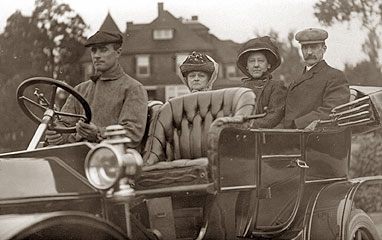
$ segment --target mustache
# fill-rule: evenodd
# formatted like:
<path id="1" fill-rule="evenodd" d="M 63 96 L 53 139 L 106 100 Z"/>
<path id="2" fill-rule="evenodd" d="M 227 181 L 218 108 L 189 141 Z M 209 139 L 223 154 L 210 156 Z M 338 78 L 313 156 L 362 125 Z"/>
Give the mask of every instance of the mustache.
<path id="1" fill-rule="evenodd" d="M 313 55 L 309 55 L 304 59 L 308 60 L 313 59 L 311 60 L 316 60 L 317 58 L 317 57 Z"/>

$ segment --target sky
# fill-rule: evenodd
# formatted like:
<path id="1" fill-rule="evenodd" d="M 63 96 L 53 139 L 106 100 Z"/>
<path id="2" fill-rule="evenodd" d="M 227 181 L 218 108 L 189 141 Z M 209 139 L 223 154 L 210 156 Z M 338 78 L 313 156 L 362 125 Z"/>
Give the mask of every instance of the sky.
<path id="1" fill-rule="evenodd" d="M 211 33 L 223 40 L 232 40 L 241 44 L 259 34 L 264 36 L 272 30 L 279 33 L 280 39 L 286 41 L 288 32 L 295 32 L 311 27 L 323 28 L 328 31 L 329 37 L 326 42 L 328 47 L 325 58 L 329 64 L 336 68 L 343 69 L 345 63 L 354 64 L 366 58 L 361 48 L 365 35 L 356 23 L 350 25 L 347 23 L 337 24 L 331 27 L 323 26 L 313 15 L 314 11 L 313 6 L 320 0 L 57 0 L 58 3 L 67 3 L 73 10 L 79 14 L 90 27 L 87 33 L 89 36 L 97 31 L 103 22 L 109 11 L 121 31 L 125 31 L 126 22 L 131 21 L 135 23 L 149 23 L 157 17 L 157 2 L 163 2 L 164 8 L 176 17 L 190 19 L 192 15 L 197 15 L 200 22 L 209 28 Z M 14 0 L 6 4 L 2 4 L 0 14 L 0 33 L 4 31 L 6 21 L 16 10 L 20 10 L 24 16 L 30 16 L 34 8 L 34 0 Z"/>

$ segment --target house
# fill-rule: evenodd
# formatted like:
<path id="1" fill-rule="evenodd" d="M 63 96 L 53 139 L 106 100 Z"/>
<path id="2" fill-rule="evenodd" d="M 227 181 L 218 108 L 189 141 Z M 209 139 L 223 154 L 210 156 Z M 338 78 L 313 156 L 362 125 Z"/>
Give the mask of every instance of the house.
<path id="1" fill-rule="evenodd" d="M 240 45 L 230 40 L 221 40 L 209 32 L 209 28 L 199 22 L 197 16 L 192 16 L 192 19 L 177 18 L 164 9 L 163 3 L 158 3 L 158 16 L 152 22 L 145 24 L 136 24 L 132 22 L 127 22 L 125 32 L 121 32 L 109 12 L 99 30 L 115 31 L 120 32 L 124 37 L 123 50 L 120 60 L 121 65 L 127 73 L 142 83 L 146 88 L 150 99 L 154 99 L 164 101 L 170 98 L 182 95 L 188 93 L 188 88 L 184 86 L 178 76 L 179 66 L 192 51 L 196 51 L 206 53 L 215 59 L 219 64 L 219 74 L 214 86 L 215 89 L 227 87 L 239 86 L 241 75 L 236 66 L 236 58 Z M 81 59 L 84 72 L 84 78 L 88 79 L 93 70 L 89 51 Z"/>

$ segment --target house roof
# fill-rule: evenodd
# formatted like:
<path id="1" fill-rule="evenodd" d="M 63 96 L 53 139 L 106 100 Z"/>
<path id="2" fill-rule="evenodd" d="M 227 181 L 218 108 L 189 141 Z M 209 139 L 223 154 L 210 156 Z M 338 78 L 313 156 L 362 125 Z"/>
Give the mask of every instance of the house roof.
<path id="1" fill-rule="evenodd" d="M 113 19 L 110 14 L 110 12 L 109 11 L 104 21 L 99 30 L 106 31 L 117 32 L 121 33 L 117 25 Z"/>
<path id="2" fill-rule="evenodd" d="M 192 29 L 185 27 L 182 22 L 167 11 L 163 10 L 155 20 L 148 24 L 142 25 L 140 30 L 135 32 L 126 38 L 126 40 L 123 45 L 124 52 L 128 54 L 162 52 L 190 52 L 196 49 L 200 51 L 210 51 L 214 49 L 212 45 L 196 34 Z M 173 39 L 165 40 L 153 40 L 153 29 L 173 29 L 174 35 Z"/>
<path id="3" fill-rule="evenodd" d="M 165 52 L 177 52 L 190 53 L 195 50 L 203 52 L 209 52 L 214 59 L 222 63 L 235 63 L 240 45 L 230 40 L 221 40 L 209 32 L 209 28 L 197 21 L 183 21 L 183 18 L 176 18 L 169 12 L 162 8 L 158 10 L 158 17 L 148 24 L 134 24 L 131 22 L 126 22 L 126 31 L 123 35 L 123 54 L 131 55 L 136 54 L 146 54 Z M 153 40 L 153 29 L 173 29 L 174 37 L 168 40 Z M 121 32 L 109 12 L 99 30 L 117 31 Z M 91 62 L 90 52 L 88 49 L 79 61 L 83 62 Z"/>
<path id="4" fill-rule="evenodd" d="M 215 47 L 216 50 L 215 50 L 218 57 L 221 61 L 223 63 L 236 63 L 238 53 L 240 46 L 240 44 L 236 43 L 231 40 L 221 40 L 219 39 L 215 36 L 211 34 L 211 39 L 212 43 Z"/>
<path id="5" fill-rule="evenodd" d="M 190 29 L 198 31 L 199 30 L 207 31 L 208 33 L 209 29 L 209 28 L 202 24 L 198 22 L 184 22 L 184 24 L 188 26 Z"/>

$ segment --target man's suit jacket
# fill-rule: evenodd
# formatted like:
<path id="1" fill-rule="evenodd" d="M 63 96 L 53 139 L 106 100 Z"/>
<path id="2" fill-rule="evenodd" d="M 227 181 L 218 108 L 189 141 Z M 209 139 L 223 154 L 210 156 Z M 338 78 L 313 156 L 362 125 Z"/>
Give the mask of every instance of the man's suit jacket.
<path id="1" fill-rule="evenodd" d="M 289 86 L 286 101 L 284 124 L 284 128 L 297 128 L 302 129 L 309 125 L 312 121 L 320 119 L 328 119 L 331 109 L 341 104 L 348 102 L 350 97 L 350 92 L 348 82 L 343 72 L 337 69 L 331 68 L 323 59 L 308 71 L 304 70 L 302 74 Z"/>

